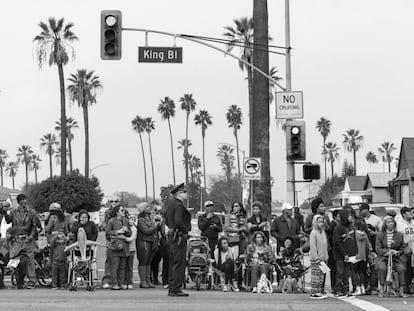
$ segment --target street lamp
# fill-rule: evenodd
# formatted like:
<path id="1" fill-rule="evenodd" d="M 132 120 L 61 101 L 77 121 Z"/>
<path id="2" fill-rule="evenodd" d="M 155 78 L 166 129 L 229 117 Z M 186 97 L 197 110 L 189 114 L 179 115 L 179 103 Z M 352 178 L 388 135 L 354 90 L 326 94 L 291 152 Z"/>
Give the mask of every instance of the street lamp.
<path id="1" fill-rule="evenodd" d="M 103 164 L 96 166 L 90 169 L 89 175 L 92 176 L 92 171 L 98 168 L 105 166 L 110 166 L 110 164 L 108 163 L 103 163 Z"/>

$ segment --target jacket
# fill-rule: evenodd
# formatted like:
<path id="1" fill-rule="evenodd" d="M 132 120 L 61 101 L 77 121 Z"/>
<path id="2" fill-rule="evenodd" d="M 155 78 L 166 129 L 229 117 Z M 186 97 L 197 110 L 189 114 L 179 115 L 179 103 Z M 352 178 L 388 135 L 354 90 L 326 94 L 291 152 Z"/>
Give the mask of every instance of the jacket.
<path id="1" fill-rule="evenodd" d="M 125 225 L 129 230 L 128 234 L 126 235 L 130 235 L 130 226 L 128 220 L 124 217 L 120 220 L 116 217 L 112 217 L 108 222 L 106 229 L 106 237 L 109 242 L 111 239 L 111 237 L 115 237 L 119 235 L 117 231 L 121 229 Z M 126 257 L 129 256 L 129 244 L 126 240 L 121 240 L 123 243 L 123 251 L 116 252 L 112 252 L 112 256 Z"/>
<path id="2" fill-rule="evenodd" d="M 399 251 L 399 254 L 394 258 L 398 258 L 405 259 L 405 256 L 400 256 L 404 253 L 405 247 L 403 236 L 400 232 L 394 231 L 393 236 L 393 241 L 390 248 L 387 247 L 387 241 L 386 232 L 382 231 L 377 234 L 376 240 L 376 244 L 377 262 L 380 262 L 388 259 L 389 258 L 385 254 L 391 249 Z"/>
<path id="3" fill-rule="evenodd" d="M 309 243 L 310 241 L 310 259 L 311 263 L 318 263 L 322 261 L 327 261 L 329 257 L 328 254 L 328 244 L 326 232 L 322 229 L 321 231 L 317 225 L 317 220 L 323 216 L 318 215 L 313 218 L 313 228 L 310 234 Z"/>
<path id="4" fill-rule="evenodd" d="M 191 232 L 191 215 L 189 211 L 184 207 L 183 202 L 176 198 L 170 202 L 167 208 L 166 215 L 166 224 L 170 230 L 178 232 L 182 234 L 187 235 L 190 230 Z"/>
<path id="5" fill-rule="evenodd" d="M 213 214 L 213 215 L 209 220 L 207 217 L 207 213 L 203 213 L 205 214 L 200 215 L 198 219 L 198 226 L 201 231 L 201 235 L 206 237 L 210 240 L 217 240 L 218 238 L 218 233 L 223 231 L 222 223 L 220 218 L 219 217 L 219 216 Z"/>
<path id="6" fill-rule="evenodd" d="M 333 255 L 335 260 L 339 260 L 343 261 L 346 255 L 349 257 L 357 255 L 357 248 L 355 234 L 355 229 L 353 225 L 349 223 L 348 218 L 350 214 L 349 210 L 345 209 L 339 212 L 340 218 L 340 222 L 335 226 L 332 239 L 333 241 Z"/>
<path id="7" fill-rule="evenodd" d="M 279 244 L 281 244 L 287 237 L 292 238 L 295 247 L 299 247 L 299 238 L 298 236 L 300 232 L 299 227 L 295 219 L 291 218 L 290 220 L 291 222 L 290 228 L 287 221 L 284 215 L 282 215 L 278 217 L 272 222 L 271 229 L 271 235 L 276 238 Z"/>
<path id="8" fill-rule="evenodd" d="M 141 241 L 154 242 L 156 238 L 156 234 L 158 230 L 158 225 L 153 222 L 149 214 L 142 212 L 140 214 L 138 218 L 137 229 L 137 240 Z"/>

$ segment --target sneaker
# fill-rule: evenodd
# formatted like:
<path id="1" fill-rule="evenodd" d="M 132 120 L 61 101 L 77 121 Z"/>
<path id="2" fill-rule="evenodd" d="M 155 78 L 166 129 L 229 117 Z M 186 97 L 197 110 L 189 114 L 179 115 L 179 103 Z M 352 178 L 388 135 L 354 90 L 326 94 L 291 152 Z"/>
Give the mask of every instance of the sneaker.
<path id="1" fill-rule="evenodd" d="M 223 292 L 228 292 L 228 288 L 227 285 L 223 285 Z"/>
<path id="2" fill-rule="evenodd" d="M 252 292 L 253 293 L 257 293 L 257 287 L 253 287 Z"/>
<path id="3" fill-rule="evenodd" d="M 57 290 L 61 288 L 58 287 L 52 287 L 52 290 Z"/>
<path id="4" fill-rule="evenodd" d="M 128 286 L 126 285 L 122 285 L 121 288 L 123 290 L 127 290 L 128 288 Z"/>
<path id="5" fill-rule="evenodd" d="M 315 294 L 311 294 L 310 297 L 312 299 L 317 299 L 322 300 L 320 299 L 325 299 L 329 296 L 325 295 L 324 295 L 320 293 L 313 293 Z"/>
<path id="6" fill-rule="evenodd" d="M 111 288 L 111 287 L 109 283 L 105 283 L 102 285 L 103 289 L 107 289 Z"/>
<path id="7" fill-rule="evenodd" d="M 239 292 L 240 291 L 237 285 L 237 283 L 235 280 L 231 286 L 232 291 L 237 292 Z"/>
<path id="8" fill-rule="evenodd" d="M 35 288 L 34 284 L 28 283 L 26 287 L 28 289 L 34 289 Z"/>
<path id="9" fill-rule="evenodd" d="M 128 284 L 128 289 L 133 289 L 133 285 L 131 283 L 129 286 Z"/>
<path id="10" fill-rule="evenodd" d="M 163 287 L 164 289 L 168 289 L 169 288 L 169 284 L 165 284 Z"/>
<path id="11" fill-rule="evenodd" d="M 112 290 L 120 290 L 121 288 L 117 285 L 113 286 L 112 285 Z"/>
<path id="12" fill-rule="evenodd" d="M 362 295 L 362 290 L 360 286 L 357 286 L 355 291 L 352 293 L 350 294 L 353 296 L 357 296 Z"/>
<path id="13" fill-rule="evenodd" d="M 347 296 L 347 295 L 341 292 L 336 292 L 334 295 L 335 298 L 343 298 Z"/>

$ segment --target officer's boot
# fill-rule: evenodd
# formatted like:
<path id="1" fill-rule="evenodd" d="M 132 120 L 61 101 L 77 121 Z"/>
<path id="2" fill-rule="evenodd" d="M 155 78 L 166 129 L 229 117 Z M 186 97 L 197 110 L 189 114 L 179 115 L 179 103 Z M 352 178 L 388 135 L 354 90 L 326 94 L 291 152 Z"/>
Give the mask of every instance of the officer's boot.
<path id="1" fill-rule="evenodd" d="M 155 288 L 155 286 L 151 281 L 151 267 L 152 266 L 149 265 L 145 266 L 145 279 L 147 283 L 149 288 Z"/>
<path id="2" fill-rule="evenodd" d="M 146 266 L 138 266 L 138 270 L 140 279 L 140 288 L 150 288 L 148 282 L 147 284 L 146 273 Z"/>

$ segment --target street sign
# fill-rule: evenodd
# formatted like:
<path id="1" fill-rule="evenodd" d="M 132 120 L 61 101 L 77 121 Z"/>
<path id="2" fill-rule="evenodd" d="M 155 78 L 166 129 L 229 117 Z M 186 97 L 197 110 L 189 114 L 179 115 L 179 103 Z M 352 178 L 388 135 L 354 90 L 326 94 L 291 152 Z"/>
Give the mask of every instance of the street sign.
<path id="1" fill-rule="evenodd" d="M 182 47 L 150 47 L 146 46 L 144 47 L 138 47 L 138 62 L 143 63 L 182 63 Z"/>
<path id="2" fill-rule="evenodd" d="M 249 157 L 251 158 L 244 158 L 243 161 L 243 178 L 247 180 L 260 180 L 261 178 L 261 158 L 255 158 Z"/>
<path id="3" fill-rule="evenodd" d="M 303 91 L 292 91 L 290 92 L 276 92 L 276 119 L 301 119 L 304 117 L 303 112 Z"/>

